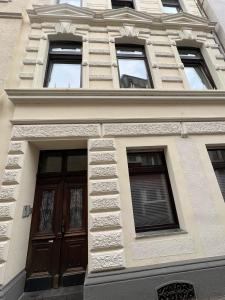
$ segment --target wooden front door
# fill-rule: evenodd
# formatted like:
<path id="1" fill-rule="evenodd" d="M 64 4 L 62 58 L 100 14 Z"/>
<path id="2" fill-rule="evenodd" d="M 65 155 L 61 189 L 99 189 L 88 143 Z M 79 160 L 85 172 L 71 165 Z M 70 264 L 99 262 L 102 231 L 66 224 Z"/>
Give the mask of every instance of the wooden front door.
<path id="1" fill-rule="evenodd" d="M 41 152 L 37 180 L 31 228 L 26 270 L 27 276 L 25 291 L 30 291 L 82 284 L 83 284 L 87 263 L 87 155 L 85 150 L 79 150 L 70 151 L 45 151 Z"/>

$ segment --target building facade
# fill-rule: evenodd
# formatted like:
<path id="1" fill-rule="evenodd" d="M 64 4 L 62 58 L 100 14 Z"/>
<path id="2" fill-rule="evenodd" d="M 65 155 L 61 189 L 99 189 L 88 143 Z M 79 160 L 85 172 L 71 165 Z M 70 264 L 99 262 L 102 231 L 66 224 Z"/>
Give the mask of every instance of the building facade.
<path id="1" fill-rule="evenodd" d="M 225 66 L 224 55 L 214 35 L 216 24 L 206 18 L 195 0 L 166 1 L 154 0 L 113 1 L 107 0 L 71 0 L 66 3 L 57 3 L 52 0 L 1 0 L 0 5 L 0 21 L 3 29 L 0 35 L 1 53 L 0 63 L 1 113 L 0 124 L 1 140 L 0 163 L 1 184 L 0 191 L 0 269 L 1 299 L 18 299 L 23 293 L 67 286 L 83 285 L 84 300 L 139 299 L 222 299 L 225 295 L 225 203 L 225 109 Z"/>

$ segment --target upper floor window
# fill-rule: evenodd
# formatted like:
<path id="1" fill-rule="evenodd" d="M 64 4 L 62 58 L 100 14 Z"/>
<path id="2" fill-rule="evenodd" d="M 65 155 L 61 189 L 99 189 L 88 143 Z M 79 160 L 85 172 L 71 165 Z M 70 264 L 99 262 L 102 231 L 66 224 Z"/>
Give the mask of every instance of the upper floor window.
<path id="1" fill-rule="evenodd" d="M 159 150 L 159 151 L 128 152 L 128 163 L 130 183 L 134 217 L 136 232 L 140 232 L 164 229 L 178 228 L 179 226 L 171 188 L 165 159 L 164 152 Z"/>
<path id="2" fill-rule="evenodd" d="M 82 0 L 58 0 L 58 3 L 61 4 L 65 3 L 80 7 L 82 6 Z"/>
<path id="3" fill-rule="evenodd" d="M 128 7 L 134 9 L 134 5 L 133 0 L 112 0 L 112 8 L 115 9 L 126 7 Z"/>
<path id="4" fill-rule="evenodd" d="M 162 0 L 163 10 L 164 13 L 172 13 L 170 14 L 181 12 L 182 10 L 182 9 L 180 5 L 179 0 Z"/>
<path id="5" fill-rule="evenodd" d="M 80 43 L 72 42 L 51 42 L 49 49 L 49 55 L 45 81 L 45 86 L 51 88 L 81 88 L 81 73 L 82 51 L 82 47 Z"/>
<path id="6" fill-rule="evenodd" d="M 140 45 L 118 45 L 116 48 L 117 58 L 119 67 L 120 85 L 121 88 L 149 88 L 153 87 L 152 81 L 150 75 L 147 60 L 145 53 L 144 47 Z"/>
<path id="7" fill-rule="evenodd" d="M 219 185 L 225 202 L 225 150 L 223 149 L 209 149 L 208 152 L 213 166 Z"/>
<path id="8" fill-rule="evenodd" d="M 186 74 L 189 85 L 191 89 L 195 89 L 202 90 L 211 89 L 215 88 L 215 85 L 208 69 L 200 50 L 197 48 L 185 48 L 181 47 L 177 49 L 179 50 L 180 57 L 184 65 L 185 74 Z"/>

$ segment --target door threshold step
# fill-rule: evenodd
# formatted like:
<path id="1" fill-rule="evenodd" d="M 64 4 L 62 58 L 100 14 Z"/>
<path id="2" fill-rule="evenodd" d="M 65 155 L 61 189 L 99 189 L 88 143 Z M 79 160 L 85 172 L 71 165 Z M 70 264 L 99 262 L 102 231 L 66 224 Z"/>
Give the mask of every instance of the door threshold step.
<path id="1" fill-rule="evenodd" d="M 21 300 L 83 300 L 83 284 L 79 286 L 67 287 L 63 287 L 56 289 L 45 290 L 41 291 L 30 292 L 26 292 L 18 299 Z"/>

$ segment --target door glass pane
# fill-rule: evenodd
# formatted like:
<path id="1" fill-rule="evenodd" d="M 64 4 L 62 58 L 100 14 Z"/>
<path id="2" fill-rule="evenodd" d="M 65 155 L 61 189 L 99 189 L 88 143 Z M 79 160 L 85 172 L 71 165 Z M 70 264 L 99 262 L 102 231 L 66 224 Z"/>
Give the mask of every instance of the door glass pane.
<path id="1" fill-rule="evenodd" d="M 69 172 L 82 171 L 86 171 L 87 169 L 87 156 L 85 155 L 76 155 L 72 156 L 68 156 L 67 161 L 67 171 Z"/>
<path id="2" fill-rule="evenodd" d="M 62 166 L 62 157 L 60 156 L 44 156 L 40 161 L 40 168 L 39 166 L 40 173 L 57 172 L 61 172 Z"/>
<path id="3" fill-rule="evenodd" d="M 185 66 L 185 72 L 191 89 L 196 89 L 203 90 L 210 89 L 212 88 L 204 72 L 200 66 Z"/>
<path id="4" fill-rule="evenodd" d="M 82 189 L 81 187 L 77 187 L 70 190 L 70 228 L 73 228 L 78 229 L 82 227 L 82 216 L 83 212 L 82 193 Z"/>
<path id="5" fill-rule="evenodd" d="M 55 191 L 53 190 L 51 191 L 43 191 L 42 197 L 42 201 L 40 211 L 40 215 L 39 232 L 45 232 L 43 233 L 51 232 L 52 230 L 52 224 L 54 205 Z"/>
<path id="6" fill-rule="evenodd" d="M 59 2 L 60 4 L 65 3 L 77 6 L 79 6 L 80 8 L 81 4 L 81 0 L 59 0 Z"/>
<path id="7" fill-rule="evenodd" d="M 75 64 L 76 63 L 60 63 L 56 62 L 58 63 L 53 63 L 49 81 L 48 86 L 48 87 L 53 88 L 80 88 L 81 82 L 81 66 L 79 63 Z"/>
<path id="8" fill-rule="evenodd" d="M 121 87 L 124 88 L 147 88 L 149 87 L 148 74 L 146 66 L 145 61 L 141 59 L 118 59 L 119 65 L 120 79 Z"/>

